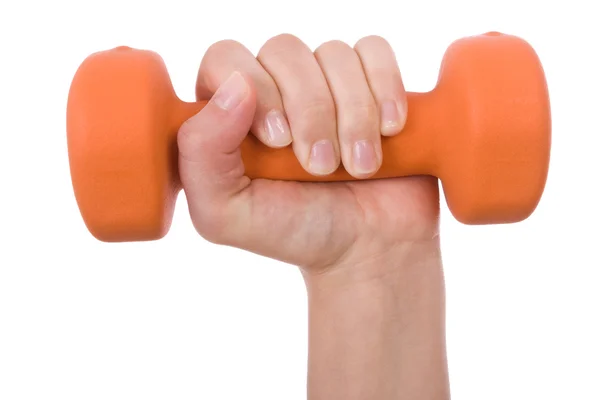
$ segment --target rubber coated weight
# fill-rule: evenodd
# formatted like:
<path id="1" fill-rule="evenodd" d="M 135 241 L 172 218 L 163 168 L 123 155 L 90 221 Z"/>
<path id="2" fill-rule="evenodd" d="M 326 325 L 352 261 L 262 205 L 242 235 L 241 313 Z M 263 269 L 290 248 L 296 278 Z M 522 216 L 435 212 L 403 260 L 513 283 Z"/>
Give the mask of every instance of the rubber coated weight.
<path id="1" fill-rule="evenodd" d="M 395 137 L 382 137 L 383 165 L 372 179 L 418 175 L 431 175 L 440 178 L 449 209 L 457 220 L 465 224 L 494 224 L 518 222 L 529 217 L 538 205 L 546 183 L 549 165 L 551 141 L 551 121 L 549 95 L 543 68 L 535 51 L 527 42 L 515 36 L 491 32 L 457 40 L 450 45 L 444 54 L 436 87 L 428 93 L 408 93 L 408 117 L 404 130 Z M 177 132 L 182 123 L 202 109 L 206 102 L 185 103 L 175 95 L 163 58 L 151 51 L 119 47 L 90 55 L 80 65 L 71 84 L 67 108 L 67 136 L 71 176 L 75 196 L 85 224 L 94 237 L 103 241 L 136 241 L 160 239 L 170 228 L 176 197 L 181 189 L 177 169 Z M 313 177 L 302 168 L 291 148 L 271 149 L 261 143 L 252 135 L 248 135 L 241 148 L 247 175 L 251 178 L 305 181 L 329 181 L 356 180 L 341 167 L 329 177 Z"/>

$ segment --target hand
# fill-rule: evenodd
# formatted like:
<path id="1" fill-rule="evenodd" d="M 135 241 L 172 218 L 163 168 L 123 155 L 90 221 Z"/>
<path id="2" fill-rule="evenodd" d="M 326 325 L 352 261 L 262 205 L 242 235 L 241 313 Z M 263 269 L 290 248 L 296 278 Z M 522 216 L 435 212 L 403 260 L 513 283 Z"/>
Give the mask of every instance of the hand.
<path id="1" fill-rule="evenodd" d="M 439 202 L 437 180 L 431 177 L 413 177 L 383 180 L 362 180 L 373 175 L 381 165 L 381 137 L 401 134 L 408 112 L 405 89 L 392 47 L 383 39 L 375 36 L 363 37 L 353 48 L 339 41 L 326 42 L 313 52 L 295 36 L 281 35 L 267 41 L 256 57 L 239 43 L 232 41 L 218 42 L 207 51 L 199 69 L 197 84 L 197 99 L 211 99 L 205 108 L 182 126 L 178 135 L 180 174 L 195 229 L 210 242 L 233 246 L 299 266 L 303 272 L 311 274 L 366 263 L 382 265 L 390 257 L 422 256 L 424 251 L 437 254 Z M 341 164 L 358 181 L 327 183 L 304 183 L 262 180 L 245 178 L 239 146 L 249 131 L 266 145 L 275 148 L 291 145 L 301 165 L 312 175 L 326 175 L 336 170 Z"/>
<path id="2" fill-rule="evenodd" d="M 313 53 L 298 39 L 287 34 L 270 39 L 255 58 L 245 47 L 233 41 L 217 42 L 205 55 L 198 75 L 197 98 L 210 100 L 206 107 L 182 126 L 178 135 L 180 174 L 193 222 L 198 232 L 209 241 L 240 248 L 299 266 L 306 283 L 309 302 L 309 351 L 307 389 L 308 399 L 355 400 L 450 399 L 444 333 L 444 290 L 438 236 L 439 202 L 437 180 L 429 176 L 366 181 L 381 165 L 381 137 L 400 134 L 408 114 L 406 96 L 394 54 L 386 41 L 378 37 L 365 37 L 352 48 L 340 42 L 325 43 Z M 301 165 L 312 175 L 327 175 L 342 165 L 358 181 L 348 182 L 304 183 L 250 179 L 244 175 L 240 146 L 249 131 L 267 146 L 279 147 L 291 145 Z"/>

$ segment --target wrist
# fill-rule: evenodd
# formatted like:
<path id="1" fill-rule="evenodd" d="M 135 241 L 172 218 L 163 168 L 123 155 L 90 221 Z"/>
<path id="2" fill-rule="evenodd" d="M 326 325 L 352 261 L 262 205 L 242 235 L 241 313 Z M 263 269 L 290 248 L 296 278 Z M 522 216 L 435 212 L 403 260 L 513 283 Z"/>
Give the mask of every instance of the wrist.
<path id="1" fill-rule="evenodd" d="M 301 267 L 301 271 L 307 286 L 330 286 L 330 289 L 351 285 L 357 285 L 389 283 L 399 279 L 404 280 L 404 275 L 416 273 L 420 270 L 432 269 L 441 270 L 442 263 L 439 236 L 428 240 L 406 242 L 390 245 L 355 245 L 334 263 L 305 269 Z"/>
<path id="2" fill-rule="evenodd" d="M 307 288 L 309 304 L 309 362 L 308 389 L 309 399 L 340 398 L 355 400 L 371 399 L 392 400 L 400 398 L 445 400 L 450 399 L 445 344 L 445 318 L 444 285 L 439 243 L 435 240 L 392 247 L 385 251 L 359 257 L 349 257 L 341 264 L 335 264 L 317 273 L 303 272 Z"/>

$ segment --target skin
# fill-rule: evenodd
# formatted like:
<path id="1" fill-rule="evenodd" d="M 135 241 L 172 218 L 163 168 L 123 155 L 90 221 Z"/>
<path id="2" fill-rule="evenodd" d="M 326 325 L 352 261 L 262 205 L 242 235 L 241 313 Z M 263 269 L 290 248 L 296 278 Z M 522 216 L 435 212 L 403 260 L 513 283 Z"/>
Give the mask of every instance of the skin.
<path id="1" fill-rule="evenodd" d="M 444 325 L 444 289 L 439 237 L 439 196 L 436 178 L 421 176 L 382 180 L 368 180 L 381 166 L 381 135 L 400 135 L 408 114 L 404 86 L 392 47 L 381 37 L 373 36 L 362 38 L 353 47 L 338 41 L 327 42 L 312 51 L 299 39 L 288 34 L 272 37 L 255 56 L 237 41 L 222 41 L 211 46 L 202 60 L 197 79 L 197 97 L 210 101 L 202 111 L 183 124 L 178 134 L 180 175 L 194 226 L 200 235 L 213 243 L 232 246 L 298 266 L 306 283 L 309 305 L 308 399 L 449 400 Z M 351 182 L 310 183 L 252 180 L 245 176 L 239 147 L 246 135 L 251 133 L 269 147 L 292 146 L 301 165 L 314 176 L 330 174 L 341 165 L 358 180 Z"/>

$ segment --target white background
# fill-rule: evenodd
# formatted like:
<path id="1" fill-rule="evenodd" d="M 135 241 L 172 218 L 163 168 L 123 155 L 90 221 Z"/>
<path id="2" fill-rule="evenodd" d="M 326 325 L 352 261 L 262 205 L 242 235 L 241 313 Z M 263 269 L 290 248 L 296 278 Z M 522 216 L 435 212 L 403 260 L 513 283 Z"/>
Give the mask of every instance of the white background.
<path id="1" fill-rule="evenodd" d="M 148 243 L 103 244 L 93 239 L 82 224 L 70 185 L 65 132 L 66 99 L 71 79 L 78 65 L 88 54 L 122 44 L 154 50 L 163 55 L 178 94 L 185 100 L 193 100 L 196 72 L 206 48 L 220 39 L 237 39 L 255 53 L 268 38 L 285 32 L 297 35 L 312 48 L 335 38 L 352 44 L 364 35 L 379 34 L 388 39 L 395 49 L 408 91 L 424 91 L 433 88 L 444 49 L 456 38 L 493 30 L 519 35 L 534 45 L 546 69 L 553 114 L 553 149 L 547 191 L 532 218 L 514 225 L 477 227 L 460 225 L 443 208 L 442 241 L 447 283 L 447 332 L 452 398 L 464 400 L 600 399 L 600 263 L 598 254 L 600 107 L 598 15 L 593 1 L 548 2 L 544 1 L 306 1 L 85 1 L 2 1 L 0 8 L 0 332 L 0 400 L 177 399 L 305 399 L 307 294 L 296 268 L 237 250 L 208 244 L 193 231 L 183 196 L 179 200 L 172 229 L 164 240 Z"/>

